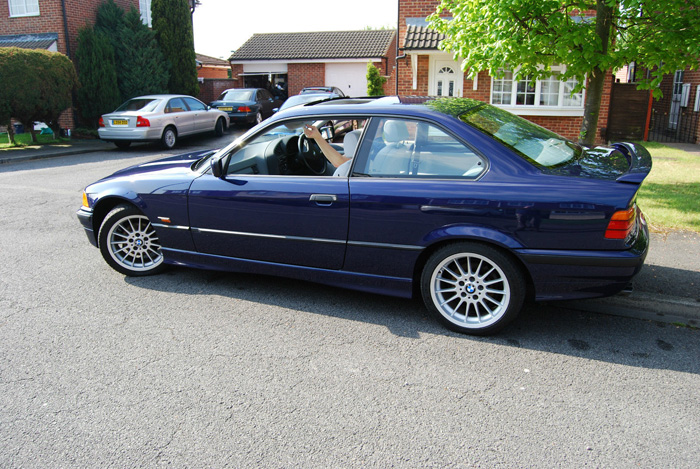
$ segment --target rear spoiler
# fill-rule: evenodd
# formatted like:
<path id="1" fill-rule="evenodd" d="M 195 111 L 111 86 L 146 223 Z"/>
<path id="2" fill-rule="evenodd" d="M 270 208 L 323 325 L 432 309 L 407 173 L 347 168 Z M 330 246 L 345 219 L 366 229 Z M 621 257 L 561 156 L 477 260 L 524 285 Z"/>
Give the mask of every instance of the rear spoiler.
<path id="1" fill-rule="evenodd" d="M 628 171 L 616 179 L 616 181 L 630 183 L 641 184 L 651 170 L 652 166 L 652 159 L 650 154 L 646 148 L 641 145 L 634 143 L 617 143 L 611 144 L 614 148 L 624 154 L 627 159 L 630 166 Z"/>

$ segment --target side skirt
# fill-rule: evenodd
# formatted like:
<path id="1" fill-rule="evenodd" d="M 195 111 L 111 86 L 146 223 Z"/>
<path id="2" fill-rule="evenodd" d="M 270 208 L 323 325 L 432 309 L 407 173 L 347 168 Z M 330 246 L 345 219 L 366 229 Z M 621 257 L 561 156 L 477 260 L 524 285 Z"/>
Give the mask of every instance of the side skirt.
<path id="1" fill-rule="evenodd" d="M 366 292 L 406 298 L 411 298 L 413 293 L 412 278 L 387 277 L 337 270 L 332 270 L 260 261 L 173 249 L 163 247 L 164 263 L 207 270 L 216 270 L 276 276 L 301 280 Z"/>

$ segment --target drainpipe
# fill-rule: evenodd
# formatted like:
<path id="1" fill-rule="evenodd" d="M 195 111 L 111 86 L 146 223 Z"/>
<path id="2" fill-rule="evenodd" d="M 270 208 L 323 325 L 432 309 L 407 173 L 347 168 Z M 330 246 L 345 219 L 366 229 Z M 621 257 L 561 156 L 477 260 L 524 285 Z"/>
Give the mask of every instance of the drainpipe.
<path id="1" fill-rule="evenodd" d="M 399 91 L 399 63 L 398 59 L 403 57 L 399 57 L 399 52 L 400 30 L 400 10 L 401 0 L 397 0 L 397 31 L 395 57 L 396 57 L 395 62 L 396 71 L 395 82 L 395 93 L 398 97 Z"/>
<path id="2" fill-rule="evenodd" d="M 65 0 L 61 0 L 62 11 L 64 26 L 64 33 L 66 45 L 66 54 L 69 59 L 71 58 L 70 44 L 69 31 L 67 21 L 67 16 Z"/>

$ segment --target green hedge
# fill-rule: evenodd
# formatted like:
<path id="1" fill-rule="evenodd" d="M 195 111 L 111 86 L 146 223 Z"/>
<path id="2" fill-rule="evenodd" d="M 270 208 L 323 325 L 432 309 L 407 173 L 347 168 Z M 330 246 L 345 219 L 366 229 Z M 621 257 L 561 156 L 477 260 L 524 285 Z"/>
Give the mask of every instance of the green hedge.
<path id="1" fill-rule="evenodd" d="M 0 125 L 7 126 L 11 141 L 14 141 L 11 123 L 12 118 L 20 121 L 32 136 L 32 141 L 36 141 L 34 130 L 34 122 L 45 122 L 58 134 L 58 119 L 61 113 L 72 106 L 72 95 L 77 85 L 77 76 L 72 62 L 63 54 L 44 50 L 32 50 L 17 48 L 0 48 L 0 120 Z"/>

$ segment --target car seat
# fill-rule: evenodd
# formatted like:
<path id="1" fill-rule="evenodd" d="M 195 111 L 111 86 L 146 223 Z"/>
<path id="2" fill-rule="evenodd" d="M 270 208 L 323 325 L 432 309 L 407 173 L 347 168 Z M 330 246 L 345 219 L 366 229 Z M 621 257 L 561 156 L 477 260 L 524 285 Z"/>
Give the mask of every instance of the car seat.
<path id="1" fill-rule="evenodd" d="M 399 175 L 407 173 L 412 153 L 412 146 L 405 143 L 410 137 L 409 131 L 404 121 L 396 120 L 390 120 L 385 122 L 383 130 L 382 138 L 387 145 L 379 151 L 370 163 L 369 170 L 369 174 L 392 175 Z"/>
<path id="2" fill-rule="evenodd" d="M 354 157 L 362 131 L 363 130 L 354 130 L 345 134 L 343 141 L 343 150 L 344 156 L 349 157 L 350 159 L 336 168 L 336 169 L 332 176 L 339 177 L 347 177 L 352 163 L 352 158 Z"/>

